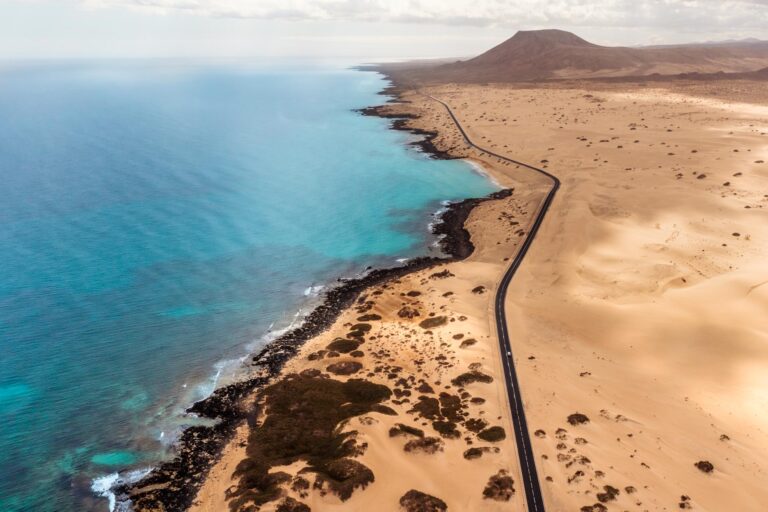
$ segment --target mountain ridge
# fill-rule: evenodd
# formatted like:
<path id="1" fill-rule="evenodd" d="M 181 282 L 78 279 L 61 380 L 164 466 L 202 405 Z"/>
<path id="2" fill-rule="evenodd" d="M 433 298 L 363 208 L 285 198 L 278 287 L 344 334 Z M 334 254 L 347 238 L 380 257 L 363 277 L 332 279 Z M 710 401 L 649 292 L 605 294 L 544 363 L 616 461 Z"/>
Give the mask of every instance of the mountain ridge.
<path id="1" fill-rule="evenodd" d="M 702 43 L 686 45 L 638 47 L 614 47 L 597 45 L 567 31 L 555 29 L 519 31 L 503 42 L 478 56 L 465 60 L 411 70 L 412 78 L 436 81 L 479 82 L 507 82 L 565 78 L 588 78 L 663 75 L 672 75 L 684 73 L 742 73 L 753 72 L 768 66 L 768 41 L 740 41 L 724 44 Z"/>

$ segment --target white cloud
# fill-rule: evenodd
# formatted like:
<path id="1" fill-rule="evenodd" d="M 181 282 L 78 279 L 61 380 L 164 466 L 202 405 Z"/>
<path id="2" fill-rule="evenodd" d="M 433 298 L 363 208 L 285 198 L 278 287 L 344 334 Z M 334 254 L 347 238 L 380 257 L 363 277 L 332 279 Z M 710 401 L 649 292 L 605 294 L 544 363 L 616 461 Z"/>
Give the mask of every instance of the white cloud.
<path id="1" fill-rule="evenodd" d="M 768 38 L 768 0 L 0 0 L 0 58 L 71 56 L 139 57 L 148 56 L 240 56 L 353 57 L 357 59 L 382 59 L 471 56 L 480 53 L 511 36 L 518 30 L 548 28 L 566 29 L 600 45 L 666 44 L 751 37 Z"/>
<path id="2" fill-rule="evenodd" d="M 181 11 L 205 16 L 240 18 L 300 20 L 408 22 L 477 26 L 614 26 L 637 27 L 642 26 L 679 27 L 684 30 L 703 29 L 707 27 L 764 28 L 768 31 L 768 0 L 531 0 L 82 0 L 89 7 L 125 7 L 163 14 Z"/>

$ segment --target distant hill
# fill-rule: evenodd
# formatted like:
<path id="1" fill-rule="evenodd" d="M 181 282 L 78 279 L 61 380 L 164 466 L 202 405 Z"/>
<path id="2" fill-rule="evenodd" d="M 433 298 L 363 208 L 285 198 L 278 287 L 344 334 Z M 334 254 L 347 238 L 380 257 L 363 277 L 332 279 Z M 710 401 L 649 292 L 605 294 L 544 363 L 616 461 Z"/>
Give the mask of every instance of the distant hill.
<path id="1" fill-rule="evenodd" d="M 768 67 L 762 69 L 750 72 L 736 73 L 724 73 L 722 72 L 706 74 L 700 73 L 685 73 L 676 75 L 677 78 L 693 80 L 731 80 L 736 79 L 759 80 L 763 81 L 768 80 Z"/>
<path id="2" fill-rule="evenodd" d="M 560 78 L 583 78 L 660 75 L 673 75 L 683 73 L 751 72 L 768 66 L 768 41 L 730 41 L 724 44 L 710 43 L 656 47 L 610 47 L 593 44 L 568 31 L 550 30 L 520 31 L 499 45 L 476 57 L 447 64 L 411 68 L 407 73 L 411 78 L 430 81 L 479 82 L 498 82 L 521 81 Z"/>

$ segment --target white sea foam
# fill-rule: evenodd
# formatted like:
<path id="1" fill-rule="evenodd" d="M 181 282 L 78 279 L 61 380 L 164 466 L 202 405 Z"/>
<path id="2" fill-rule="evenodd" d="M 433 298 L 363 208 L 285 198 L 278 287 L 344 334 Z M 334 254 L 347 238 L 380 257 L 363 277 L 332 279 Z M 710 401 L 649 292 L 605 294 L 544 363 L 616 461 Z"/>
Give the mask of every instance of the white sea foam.
<path id="1" fill-rule="evenodd" d="M 473 168 L 474 171 L 484 177 L 490 181 L 499 188 L 503 188 L 501 184 L 497 181 L 493 175 L 491 175 L 483 165 L 473 160 L 465 159 L 464 161 Z"/>
<path id="2" fill-rule="evenodd" d="M 447 212 L 450 206 L 453 202 L 449 200 L 444 200 L 439 204 L 443 205 L 439 209 L 435 210 L 431 215 L 435 220 L 428 223 L 428 229 L 431 234 L 435 226 L 435 225 L 441 222 L 443 214 Z"/>
<path id="3" fill-rule="evenodd" d="M 110 512 L 114 512 L 116 505 L 116 498 L 114 494 L 111 490 L 119 479 L 119 474 L 116 472 L 111 474 L 93 479 L 91 487 L 92 491 L 97 495 L 108 499 Z"/>
<path id="4" fill-rule="evenodd" d="M 172 407 L 173 411 L 162 420 L 155 438 L 167 447 L 175 443 L 183 431 L 189 424 L 189 416 L 185 411 L 189 404 L 207 398 L 220 386 L 237 380 L 251 355 L 279 337 L 299 326 L 306 320 L 307 308 L 299 308 L 292 316 L 285 327 L 275 329 L 276 322 L 271 323 L 266 333 L 245 346 L 243 355 L 234 359 L 221 360 L 213 365 L 214 370 L 208 378 L 196 385 L 183 384 L 182 388 L 187 390 Z M 116 472 L 93 479 L 91 489 L 94 494 L 107 499 L 110 512 L 131 512 L 131 501 L 118 501 L 113 489 L 117 486 L 137 482 L 151 471 L 151 467 L 120 473 Z M 311 285 L 304 296 L 317 298 L 326 285 Z M 310 304 L 315 303 L 310 299 Z"/>
<path id="5" fill-rule="evenodd" d="M 226 367 L 231 366 L 233 362 L 232 360 L 225 360 L 217 362 L 214 366 L 216 372 L 204 382 L 199 384 L 196 389 L 197 399 L 205 399 L 213 393 L 217 387 L 218 383 L 223 371 Z"/>
<path id="6" fill-rule="evenodd" d="M 320 292 L 324 289 L 324 285 L 314 285 L 307 287 L 304 291 L 304 295 L 305 297 L 314 296 L 318 296 Z"/>
<path id="7" fill-rule="evenodd" d="M 110 512 L 129 512 L 131 509 L 130 502 L 118 502 L 113 490 L 116 486 L 128 484 L 139 481 L 151 471 L 151 468 L 144 468 L 126 472 L 122 474 L 116 472 L 105 476 L 94 478 L 92 481 L 91 489 L 96 495 L 107 498 Z"/>
<path id="8" fill-rule="evenodd" d="M 175 403 L 160 424 L 155 438 L 167 447 L 175 443 L 185 428 L 189 426 L 190 417 L 185 411 L 190 404 L 209 397 L 218 387 L 237 380 L 242 375 L 241 370 L 250 368 L 248 361 L 251 355 L 279 337 L 303 324 L 309 311 L 313 310 L 320 292 L 327 285 L 312 285 L 305 290 L 305 296 L 310 298 L 304 306 L 300 308 L 290 317 L 281 322 L 272 322 L 266 333 L 244 346 L 244 355 L 234 359 L 221 360 L 213 365 L 214 370 L 210 377 L 196 385 L 184 383 L 181 388 L 188 389 Z M 114 473 L 96 478 L 92 481 L 91 489 L 96 495 L 108 499 L 110 512 L 131 512 L 130 502 L 118 501 L 112 489 L 119 485 L 128 484 L 138 481 L 150 472 L 151 467 L 122 473 Z M 366 274 L 372 269 L 366 269 L 357 274 L 357 278 Z M 397 262 L 404 263 L 409 258 L 400 258 Z M 286 326 L 275 329 L 279 323 Z"/>

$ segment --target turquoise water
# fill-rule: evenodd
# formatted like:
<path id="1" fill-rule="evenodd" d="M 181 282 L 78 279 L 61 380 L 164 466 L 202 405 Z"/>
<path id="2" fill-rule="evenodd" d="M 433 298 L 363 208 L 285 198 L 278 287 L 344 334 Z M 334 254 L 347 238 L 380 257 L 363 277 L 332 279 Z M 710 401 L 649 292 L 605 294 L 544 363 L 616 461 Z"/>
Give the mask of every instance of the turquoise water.
<path id="1" fill-rule="evenodd" d="M 0 417 L 0 511 L 45 511 L 106 510 L 106 500 L 92 497 L 91 479 L 114 471 L 145 467 L 158 460 L 184 421 L 177 415 L 184 405 L 211 392 L 216 377 L 237 368 L 237 358 L 258 347 L 270 330 L 286 327 L 309 299 L 307 290 L 359 272 L 369 265 L 393 265 L 396 259 L 429 253 L 432 241 L 426 226 L 442 200 L 484 195 L 496 188 L 461 162 L 432 161 L 404 144 L 409 135 L 387 129 L 388 121 L 358 115 L 350 110 L 378 103 L 384 83 L 378 75 L 328 67 L 265 68 L 261 66 L 139 63 L 81 63 L 20 65 L 0 67 Z"/>

